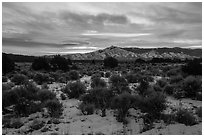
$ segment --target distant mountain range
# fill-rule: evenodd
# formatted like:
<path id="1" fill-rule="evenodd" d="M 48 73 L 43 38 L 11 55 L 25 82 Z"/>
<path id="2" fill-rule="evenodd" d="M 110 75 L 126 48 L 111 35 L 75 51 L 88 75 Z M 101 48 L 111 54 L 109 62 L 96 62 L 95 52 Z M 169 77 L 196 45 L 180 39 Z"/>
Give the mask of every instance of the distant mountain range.
<path id="1" fill-rule="evenodd" d="M 81 54 L 80 53 L 74 54 L 70 54 L 64 55 L 64 57 L 69 58 L 73 60 L 103 60 L 105 57 L 110 56 L 118 59 L 119 60 L 133 60 L 139 58 L 145 59 L 146 60 L 154 58 L 162 58 L 181 59 L 186 59 L 197 58 L 202 57 L 202 49 L 187 49 L 175 47 L 176 48 L 152 48 L 148 49 L 136 48 L 122 48 L 114 46 L 112 46 L 102 50 L 98 50 L 93 52 Z"/>
<path id="2" fill-rule="evenodd" d="M 150 48 L 146 49 L 140 48 L 123 48 L 114 46 L 110 46 L 110 47 L 100 50 L 95 51 L 93 52 L 81 54 L 81 53 L 72 54 L 62 55 L 66 58 L 70 58 L 72 60 L 103 60 L 104 58 L 109 56 L 117 58 L 119 60 L 134 60 L 139 58 L 147 60 L 154 58 L 160 58 L 179 59 L 187 59 L 198 58 L 202 58 L 202 49 L 186 49 L 177 47 L 173 48 Z M 37 57 L 35 56 L 18 55 L 14 54 L 7 54 L 10 58 L 16 62 L 31 62 Z M 46 57 L 50 58 L 54 56 L 55 55 L 46 55 Z M 5 54 L 7 53 L 2 53 Z"/>

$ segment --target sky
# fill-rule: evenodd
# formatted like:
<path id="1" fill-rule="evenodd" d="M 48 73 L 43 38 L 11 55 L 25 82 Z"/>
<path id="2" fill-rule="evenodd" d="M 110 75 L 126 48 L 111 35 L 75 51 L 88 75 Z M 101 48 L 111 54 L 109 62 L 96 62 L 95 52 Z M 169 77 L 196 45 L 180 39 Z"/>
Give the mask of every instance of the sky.
<path id="1" fill-rule="evenodd" d="M 2 51 L 8 53 L 12 53 L 28 55 L 38 55 L 61 54 L 84 53 L 90 52 L 108 47 L 112 45 L 122 47 L 134 47 L 147 48 L 172 47 L 195 48 L 202 48 L 202 3 L 200 2 L 188 3 L 190 2 L 169 3 L 147 2 L 143 3 L 135 2 L 121 2 L 114 3 L 100 2 L 94 3 L 90 2 L 76 3 L 71 2 L 63 3 L 42 2 L 37 3 L 31 2 L 25 3 L 3 2 L 2 7 Z"/>

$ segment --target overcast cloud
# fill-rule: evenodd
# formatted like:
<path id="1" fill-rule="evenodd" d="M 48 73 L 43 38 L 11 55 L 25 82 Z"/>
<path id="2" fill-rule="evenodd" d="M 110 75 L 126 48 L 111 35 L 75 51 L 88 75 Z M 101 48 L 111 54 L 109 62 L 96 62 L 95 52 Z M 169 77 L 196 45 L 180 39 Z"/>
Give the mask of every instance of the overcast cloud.
<path id="1" fill-rule="evenodd" d="M 182 47 L 197 48 L 202 46 L 202 3 L 29 3 L 4 3 L 2 5 L 2 34 L 3 52 L 36 55 L 53 54 L 57 52 L 62 53 L 83 53 L 92 51 L 114 45 L 124 47 L 167 47 Z"/>

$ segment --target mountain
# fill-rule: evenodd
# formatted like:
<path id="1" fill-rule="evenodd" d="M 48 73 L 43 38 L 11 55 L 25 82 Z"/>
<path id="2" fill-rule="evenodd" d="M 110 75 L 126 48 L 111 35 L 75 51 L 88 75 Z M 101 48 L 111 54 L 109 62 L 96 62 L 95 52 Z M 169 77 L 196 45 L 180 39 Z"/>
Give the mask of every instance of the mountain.
<path id="1" fill-rule="evenodd" d="M 80 53 L 74 54 L 64 55 L 64 57 L 69 58 L 73 60 L 102 60 L 106 57 L 109 56 L 114 57 L 119 60 L 131 60 L 139 58 L 145 59 L 158 58 L 169 58 L 174 59 L 172 58 L 181 59 L 189 59 L 193 58 L 202 57 L 202 50 L 200 49 L 186 49 L 175 47 L 177 48 L 153 48 L 149 49 L 131 48 L 122 48 L 114 46 L 112 46 L 102 50 L 98 50 L 93 52 L 82 54 L 78 54 Z"/>

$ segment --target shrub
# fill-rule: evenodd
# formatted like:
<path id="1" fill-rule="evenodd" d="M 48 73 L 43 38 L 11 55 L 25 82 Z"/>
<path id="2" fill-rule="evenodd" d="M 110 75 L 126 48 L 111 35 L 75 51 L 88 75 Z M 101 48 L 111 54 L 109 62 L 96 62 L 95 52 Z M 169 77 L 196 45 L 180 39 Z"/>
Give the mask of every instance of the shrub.
<path id="1" fill-rule="evenodd" d="M 49 89 L 49 85 L 48 87 L 47 83 L 43 83 L 41 87 L 41 89 Z"/>
<path id="2" fill-rule="evenodd" d="M 37 84 L 42 85 L 40 84 L 51 82 L 51 79 L 48 74 L 41 73 L 37 73 L 37 75 L 36 73 L 33 79 Z"/>
<path id="3" fill-rule="evenodd" d="M 14 70 L 15 69 L 15 65 L 14 61 L 9 58 L 8 55 L 7 55 L 4 53 L 2 53 L 2 73 L 5 74 Z"/>
<path id="4" fill-rule="evenodd" d="M 62 114 L 63 109 L 63 105 L 56 99 L 52 99 L 54 100 L 47 100 L 45 103 L 45 107 L 48 108 L 48 112 L 51 117 L 60 117 Z"/>
<path id="5" fill-rule="evenodd" d="M 102 79 L 98 77 L 97 77 L 93 79 L 92 78 L 91 86 L 92 88 L 99 87 L 106 87 L 106 82 Z"/>
<path id="6" fill-rule="evenodd" d="M 72 80 L 78 80 L 79 79 L 79 75 L 78 71 L 74 70 L 71 70 L 68 75 L 70 76 L 68 77 Z"/>
<path id="7" fill-rule="evenodd" d="M 140 80 L 140 84 L 137 88 L 137 89 L 139 92 L 139 94 L 145 96 L 147 92 L 147 90 L 149 86 L 149 82 L 143 78 Z"/>
<path id="8" fill-rule="evenodd" d="M 189 62 L 185 65 L 182 67 L 182 71 L 185 73 L 189 74 L 190 75 L 202 75 L 202 63 L 201 65 L 202 60 L 200 59 L 195 59 Z"/>
<path id="9" fill-rule="evenodd" d="M 179 72 L 179 70 L 177 69 L 172 69 L 168 71 L 167 74 L 168 77 L 172 76 L 176 76 Z"/>
<path id="10" fill-rule="evenodd" d="M 40 119 L 36 119 L 31 123 L 30 128 L 33 130 L 38 130 L 42 128 L 45 124 L 45 122 Z"/>
<path id="11" fill-rule="evenodd" d="M 183 89 L 185 92 L 185 96 L 188 97 L 192 98 L 196 97 L 196 95 L 197 93 L 202 91 L 202 83 L 200 79 L 193 76 L 188 76 L 188 77 L 184 79 Z"/>
<path id="12" fill-rule="evenodd" d="M 165 95 L 159 92 L 153 92 L 152 94 L 146 97 L 143 97 L 140 104 L 138 106 L 141 110 L 142 112 L 147 113 L 151 115 L 153 119 L 155 119 L 159 118 L 159 115 L 160 117 L 162 111 L 166 109 L 166 102 Z"/>
<path id="13" fill-rule="evenodd" d="M 89 94 L 86 94 L 81 97 L 81 101 L 82 99 L 83 103 L 88 104 L 94 104 L 96 108 L 101 109 L 102 111 L 102 116 L 105 116 L 106 114 L 106 108 L 110 107 L 110 103 L 113 96 L 113 94 L 110 89 L 109 91 L 107 88 L 98 87 L 90 90 L 89 89 Z"/>
<path id="14" fill-rule="evenodd" d="M 66 99 L 66 95 L 63 93 L 61 93 L 60 96 L 62 100 L 65 100 Z"/>
<path id="15" fill-rule="evenodd" d="M 20 118 L 13 118 L 11 119 L 5 118 L 2 119 L 2 125 L 3 123 L 4 127 L 9 128 L 13 128 L 18 129 L 24 125 Z"/>
<path id="16" fill-rule="evenodd" d="M 8 80 L 9 79 L 5 76 L 2 76 L 2 82 L 7 82 Z"/>
<path id="17" fill-rule="evenodd" d="M 182 81 L 183 79 L 184 78 L 180 75 L 176 75 L 178 76 L 172 76 L 170 80 L 170 84 L 178 83 Z"/>
<path id="18" fill-rule="evenodd" d="M 129 93 L 130 89 L 128 88 L 128 84 L 125 78 L 118 75 L 113 75 L 109 78 L 111 85 L 111 89 L 118 94 L 120 94 L 120 93 L 128 91 Z"/>
<path id="19" fill-rule="evenodd" d="M 112 75 L 111 74 L 110 72 L 106 72 L 105 75 L 106 78 L 108 78 Z"/>
<path id="20" fill-rule="evenodd" d="M 40 57 L 36 59 L 35 59 L 33 63 L 32 62 L 32 66 L 31 66 L 33 70 L 50 70 L 50 65 L 48 59 L 47 59 L 44 57 Z"/>
<path id="21" fill-rule="evenodd" d="M 65 71 L 69 70 L 69 65 L 71 65 L 71 60 L 68 60 L 63 57 L 59 55 L 55 55 L 51 60 L 50 62 L 52 66 L 52 69 L 55 70 L 61 70 Z"/>
<path id="22" fill-rule="evenodd" d="M 127 79 L 128 83 L 136 83 L 140 81 L 138 80 L 142 77 L 141 76 L 137 74 L 133 74 L 129 73 L 131 74 L 127 74 L 125 78 Z"/>
<path id="23" fill-rule="evenodd" d="M 196 114 L 201 118 L 202 118 L 202 107 L 198 107 L 196 110 Z"/>
<path id="24" fill-rule="evenodd" d="M 15 84 L 11 82 L 7 83 L 3 83 L 2 86 L 2 91 L 6 90 L 10 90 L 11 88 L 15 86 Z"/>
<path id="25" fill-rule="evenodd" d="M 103 62 L 104 63 L 104 67 L 110 68 L 114 68 L 118 66 L 118 60 L 112 57 L 106 57 Z"/>
<path id="26" fill-rule="evenodd" d="M 166 87 L 165 85 L 164 92 L 165 93 L 169 95 L 172 95 L 174 90 L 174 87 L 171 85 L 167 85 Z"/>
<path id="27" fill-rule="evenodd" d="M 183 109 L 179 109 L 176 114 L 176 121 L 178 122 L 186 125 L 189 126 L 195 125 L 197 123 L 195 117 L 194 118 L 193 113 L 187 110 Z"/>
<path id="28" fill-rule="evenodd" d="M 84 103 L 84 102 L 79 105 L 79 107 L 80 111 L 81 110 L 84 115 L 92 115 L 94 112 L 95 107 L 94 104 Z"/>
<path id="29" fill-rule="evenodd" d="M 117 110 L 118 111 L 117 113 L 117 117 L 116 117 L 119 122 L 121 122 L 126 123 L 127 121 L 125 119 L 129 109 L 132 107 L 133 107 L 134 98 L 135 97 L 128 93 L 123 93 L 119 95 L 114 97 L 112 101 L 112 108 Z"/>
<path id="30" fill-rule="evenodd" d="M 27 80 L 28 82 L 28 80 L 27 76 L 26 76 L 22 74 L 15 74 L 11 80 L 11 81 L 17 85 L 20 85 L 26 82 Z"/>
<path id="31" fill-rule="evenodd" d="M 47 89 L 41 89 L 37 94 L 38 98 L 41 102 L 45 102 L 47 100 L 51 100 L 56 98 L 56 97 L 55 93 L 52 92 Z"/>
<path id="32" fill-rule="evenodd" d="M 65 86 L 62 90 L 63 92 L 67 94 L 69 98 L 77 98 L 84 93 L 85 93 L 86 89 L 85 85 L 79 81 L 75 81 L 77 82 L 70 83 Z"/>
<path id="33" fill-rule="evenodd" d="M 163 78 L 159 80 L 158 79 L 157 84 L 162 88 L 164 88 L 165 87 L 167 83 L 166 79 Z"/>

